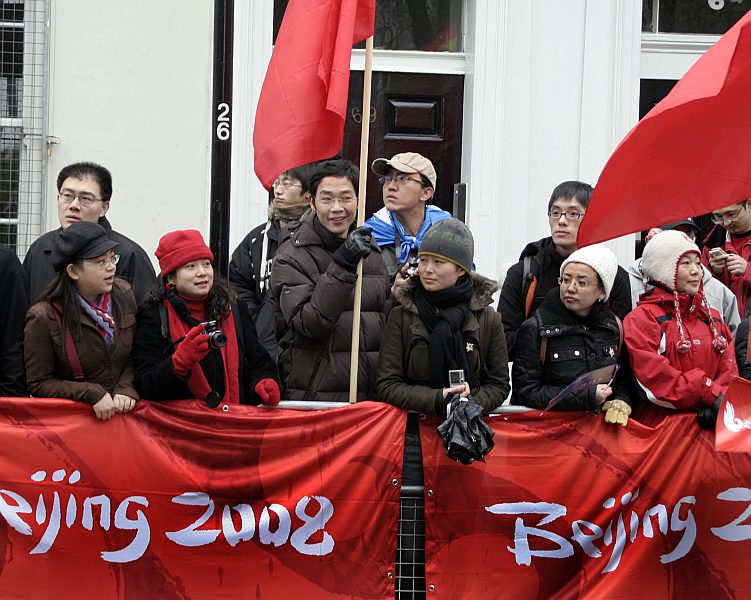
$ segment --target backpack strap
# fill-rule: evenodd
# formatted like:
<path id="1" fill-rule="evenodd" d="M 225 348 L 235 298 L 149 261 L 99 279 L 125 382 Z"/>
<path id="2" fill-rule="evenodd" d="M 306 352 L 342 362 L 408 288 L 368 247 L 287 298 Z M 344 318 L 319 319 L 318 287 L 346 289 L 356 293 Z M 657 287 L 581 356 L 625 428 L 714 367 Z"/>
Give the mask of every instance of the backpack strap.
<path id="1" fill-rule="evenodd" d="M 523 260 L 522 291 L 525 298 L 524 305 L 524 311 L 525 319 L 529 317 L 532 311 L 537 283 L 536 275 L 532 271 L 532 256 L 526 256 Z M 525 286 L 527 289 L 525 295 L 524 293 Z"/>
<path id="2" fill-rule="evenodd" d="M 619 355 L 623 346 L 624 338 L 624 331 L 623 324 L 620 318 L 616 315 L 614 315 L 619 332 L 619 340 L 617 349 L 616 354 L 616 358 Z"/>
<path id="3" fill-rule="evenodd" d="M 168 318 L 167 309 L 163 301 L 158 304 L 159 311 L 161 332 L 164 339 L 171 341 L 169 330 L 169 323 Z"/>
<path id="4" fill-rule="evenodd" d="M 83 372 L 75 345 L 72 336 L 70 329 L 67 329 L 65 337 L 65 349 L 75 380 L 81 382 L 85 380 Z M 59 327 L 62 333 L 63 328 L 62 315 L 62 307 L 57 303 L 52 303 L 54 313 Z"/>

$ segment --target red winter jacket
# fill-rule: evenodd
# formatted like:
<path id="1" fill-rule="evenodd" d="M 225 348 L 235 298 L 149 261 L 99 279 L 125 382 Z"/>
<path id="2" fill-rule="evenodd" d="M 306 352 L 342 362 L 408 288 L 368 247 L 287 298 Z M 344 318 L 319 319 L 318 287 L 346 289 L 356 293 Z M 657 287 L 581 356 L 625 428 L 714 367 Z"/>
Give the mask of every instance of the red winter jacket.
<path id="1" fill-rule="evenodd" d="M 692 297 L 686 293 L 679 294 L 679 303 L 685 336 L 691 343 L 691 349 L 683 355 L 678 352 L 676 343 L 681 339 L 675 314 L 674 295 L 659 286 L 641 296 L 637 307 L 624 319 L 624 338 L 628 349 L 631 368 L 639 388 L 649 401 L 644 403 L 633 413 L 636 419 L 649 426 L 657 425 L 671 410 L 696 410 L 704 405 L 711 405 L 717 397 L 725 392 L 730 382 L 738 373 L 731 333 L 715 309 L 710 309 L 716 330 L 728 340 L 728 347 L 722 354 L 713 348 L 713 335 L 709 323 L 710 316 L 702 304 L 702 291 Z"/>
<path id="2" fill-rule="evenodd" d="M 705 240 L 701 258 L 704 265 L 709 269 L 711 273 L 731 290 L 737 298 L 739 311 L 741 318 L 747 317 L 751 295 L 751 266 L 750 264 L 743 275 L 731 275 L 725 267 L 720 275 L 713 271 L 709 265 L 709 249 L 716 247 L 720 247 L 728 253 L 737 254 L 737 250 L 730 241 L 730 235 L 723 227 L 715 226 Z M 747 261 L 751 261 L 751 234 L 743 239 L 740 255 Z"/>

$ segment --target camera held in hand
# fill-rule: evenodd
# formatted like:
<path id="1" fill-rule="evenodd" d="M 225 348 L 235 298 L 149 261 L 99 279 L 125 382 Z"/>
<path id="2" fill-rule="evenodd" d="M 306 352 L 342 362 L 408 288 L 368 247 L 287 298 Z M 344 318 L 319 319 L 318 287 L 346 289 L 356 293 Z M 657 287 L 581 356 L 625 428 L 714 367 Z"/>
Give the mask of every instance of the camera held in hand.
<path id="1" fill-rule="evenodd" d="M 219 328 L 219 326 L 216 320 L 205 322 L 201 324 L 204 326 L 204 331 L 209 337 L 209 347 L 216 349 L 220 349 L 226 346 L 227 342 L 227 337 Z"/>
<path id="2" fill-rule="evenodd" d="M 413 258 L 407 263 L 408 267 L 402 271 L 403 277 L 406 279 L 412 278 L 416 274 L 419 262 L 419 258 Z"/>

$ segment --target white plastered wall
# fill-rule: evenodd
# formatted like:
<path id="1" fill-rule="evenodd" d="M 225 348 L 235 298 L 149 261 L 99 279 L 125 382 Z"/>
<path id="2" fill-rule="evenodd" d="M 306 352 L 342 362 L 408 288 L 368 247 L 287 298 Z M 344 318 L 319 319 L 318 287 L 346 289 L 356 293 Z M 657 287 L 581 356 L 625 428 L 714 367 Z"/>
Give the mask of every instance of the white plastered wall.
<path id="1" fill-rule="evenodd" d="M 501 279 L 527 242 L 550 234 L 545 213 L 551 190 L 562 181 L 573 178 L 595 183 L 609 155 L 638 118 L 641 0 L 536 0 L 469 0 L 466 4 L 466 59 L 450 72 L 466 72 L 462 172 L 461 181 L 467 183 L 468 223 L 476 236 L 476 263 L 479 271 Z M 270 53 L 272 10 L 258 2 L 245 7 L 236 3 L 235 86 L 233 161 L 232 248 L 263 216 L 267 198 L 252 172 L 252 117 Z M 623 265 L 633 259 L 634 235 L 609 242 Z M 416 57 L 402 64 L 402 69 L 428 72 L 432 68 Z M 390 69 L 379 56 L 373 67 Z M 250 38 L 242 42 L 238 27 Z M 239 126 L 238 118 L 247 119 L 244 129 Z"/>
<path id="2" fill-rule="evenodd" d="M 483 250 L 476 255 L 478 270 L 501 279 L 527 242 L 549 235 L 546 210 L 551 191 L 560 181 L 576 179 L 594 184 L 614 147 L 637 121 L 639 85 L 640 0 L 534 0 L 530 2 L 478 0 L 469 3 L 468 43 L 463 166 L 463 179 L 468 182 L 468 222 Z M 634 235 L 609 242 L 623 265 L 633 259 Z"/>
<path id="3" fill-rule="evenodd" d="M 47 230 L 58 226 L 55 197 L 57 172 L 68 163 L 88 160 L 104 164 L 113 174 L 113 196 L 108 216 L 114 228 L 141 244 L 154 261 L 153 252 L 162 234 L 173 229 L 196 228 L 208 235 L 212 76 L 213 3 L 202 0 L 53 0 L 51 10 L 49 133 L 61 142 L 51 147 L 48 167 Z"/>

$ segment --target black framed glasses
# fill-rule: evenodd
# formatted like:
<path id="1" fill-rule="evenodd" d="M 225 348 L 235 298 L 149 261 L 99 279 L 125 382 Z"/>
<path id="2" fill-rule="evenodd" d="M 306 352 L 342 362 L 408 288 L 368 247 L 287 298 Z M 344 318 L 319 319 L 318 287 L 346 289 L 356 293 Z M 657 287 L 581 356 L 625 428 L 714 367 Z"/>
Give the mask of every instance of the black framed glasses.
<path id="1" fill-rule="evenodd" d="M 584 213 L 578 211 L 572 210 L 563 212 L 558 210 L 551 210 L 548 214 L 550 220 L 555 221 L 559 220 L 563 216 L 570 221 L 579 221 L 584 215 Z"/>

